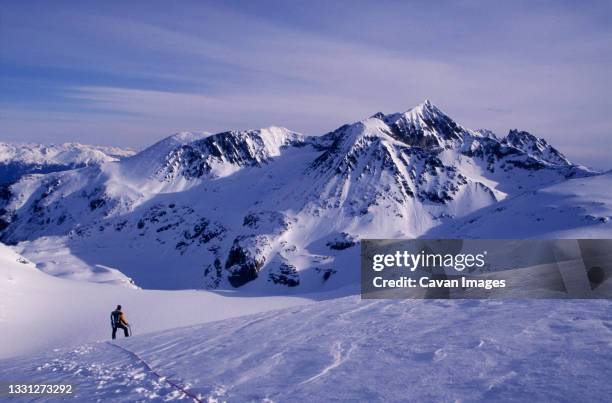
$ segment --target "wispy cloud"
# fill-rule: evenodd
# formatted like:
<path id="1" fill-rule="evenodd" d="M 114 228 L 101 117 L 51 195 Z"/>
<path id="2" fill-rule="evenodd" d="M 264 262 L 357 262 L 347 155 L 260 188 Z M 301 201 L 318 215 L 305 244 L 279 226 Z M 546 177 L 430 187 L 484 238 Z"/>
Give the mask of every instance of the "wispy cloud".
<path id="1" fill-rule="evenodd" d="M 604 3 L 578 7 L 527 4 L 490 6 L 471 2 L 450 2 L 443 7 L 400 3 L 352 4 L 351 8 L 325 2 L 308 4 L 301 14 L 289 12 L 285 3 L 266 2 L 234 8 L 218 3 L 182 3 L 180 7 L 154 2 L 143 5 L 130 4 L 110 10 L 93 5 L 54 7 L 48 5 L 2 6 L 5 18 L 0 28 L 1 64 L 20 85 L 9 85 L 0 97 L 1 116 L 0 129 L 8 136 L 19 136 L 32 140 L 53 137 L 91 142 L 104 136 L 106 142 L 140 147 L 170 133 L 183 129 L 219 130 L 280 125 L 316 135 L 348 121 L 360 119 L 380 110 L 387 112 L 404 110 L 428 97 L 468 127 L 488 127 L 503 135 L 511 127 L 525 128 L 549 139 L 566 153 L 599 164 L 601 157 L 588 158 L 590 150 L 610 149 L 611 120 L 607 116 L 611 106 L 609 72 L 612 62 L 612 33 L 606 18 L 611 8 Z M 488 19 L 477 18 L 474 10 L 487 11 Z M 581 142 L 573 142 L 578 132 Z"/>

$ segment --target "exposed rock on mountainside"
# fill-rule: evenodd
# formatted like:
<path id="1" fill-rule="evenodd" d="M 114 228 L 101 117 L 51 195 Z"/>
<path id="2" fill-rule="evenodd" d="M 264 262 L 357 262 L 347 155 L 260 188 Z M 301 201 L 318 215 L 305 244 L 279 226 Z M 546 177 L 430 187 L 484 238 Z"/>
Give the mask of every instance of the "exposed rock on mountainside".
<path id="1" fill-rule="evenodd" d="M 168 138 L 131 157 L 74 170 L 24 178 L 0 193 L 3 203 L 1 227 L 3 241 L 19 245 L 24 254 L 44 245 L 65 248 L 84 262 L 118 268 L 143 287 L 168 288 L 278 288 L 316 290 L 322 287 L 338 287 L 357 279 L 358 239 L 367 238 L 415 237 L 506 199 L 570 178 L 595 175 L 581 166 L 574 165 L 548 143 L 526 132 L 512 131 L 502 139 L 490 131 L 465 129 L 428 101 L 406 112 L 387 115 L 378 113 L 363 121 L 348 124 L 320 137 L 304 136 L 282 128 L 208 134 L 183 133 Z"/>

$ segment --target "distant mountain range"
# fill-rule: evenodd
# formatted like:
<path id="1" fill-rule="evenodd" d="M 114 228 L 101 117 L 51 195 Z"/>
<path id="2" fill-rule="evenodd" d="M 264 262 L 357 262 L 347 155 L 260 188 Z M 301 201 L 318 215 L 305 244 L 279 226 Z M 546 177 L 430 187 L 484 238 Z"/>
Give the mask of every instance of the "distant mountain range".
<path id="1" fill-rule="evenodd" d="M 244 290 L 274 292 L 301 292 L 340 287 L 358 280 L 358 240 L 365 238 L 385 238 L 468 235 L 481 237 L 540 236 L 545 233 L 537 229 L 545 219 L 558 236 L 567 236 L 586 228 L 611 233 L 612 201 L 600 189 L 611 183 L 611 174 L 603 175 L 571 162 L 545 140 L 515 129 L 502 138 L 487 130 L 470 130 L 459 125 L 428 100 L 406 112 L 391 114 L 377 113 L 364 121 L 348 124 L 322 136 L 306 136 L 278 127 L 240 132 L 206 133 L 181 133 L 165 139 L 136 154 L 98 149 L 101 158 L 63 160 L 77 168 L 22 177 L 3 190 L 1 207 L 2 241 L 13 245 L 42 269 L 58 276 L 96 281 L 127 282 L 131 277 L 137 285 L 148 288 L 240 288 Z"/>
<path id="2" fill-rule="evenodd" d="M 0 185 L 10 184 L 18 180 L 24 175 L 56 172 L 114 161 L 133 155 L 134 151 L 113 147 L 105 147 L 85 145 L 76 143 L 70 143 L 47 145 L 20 143 L 6 143 L 0 142 Z"/>

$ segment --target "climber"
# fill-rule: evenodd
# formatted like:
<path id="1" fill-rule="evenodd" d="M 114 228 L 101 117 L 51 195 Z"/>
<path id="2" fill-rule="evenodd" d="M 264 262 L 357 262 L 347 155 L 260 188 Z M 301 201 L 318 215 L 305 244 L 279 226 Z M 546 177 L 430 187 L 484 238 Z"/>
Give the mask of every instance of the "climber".
<path id="1" fill-rule="evenodd" d="M 116 339 L 116 333 L 118 328 L 123 329 L 125 337 L 129 337 L 128 327 L 131 325 L 125 320 L 125 317 L 121 309 L 123 308 L 119 304 L 116 309 L 116 310 L 112 311 L 111 314 L 112 338 L 112 339 Z"/>

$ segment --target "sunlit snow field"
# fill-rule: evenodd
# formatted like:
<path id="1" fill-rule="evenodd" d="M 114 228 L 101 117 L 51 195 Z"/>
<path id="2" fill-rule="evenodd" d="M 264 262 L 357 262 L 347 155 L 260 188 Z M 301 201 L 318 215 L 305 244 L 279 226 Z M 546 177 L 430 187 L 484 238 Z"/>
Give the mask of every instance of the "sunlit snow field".
<path id="1" fill-rule="evenodd" d="M 608 301 L 444 301 L 440 300 L 362 301 L 356 296 L 313 304 L 118 340 L 119 348 L 107 341 L 86 344 L 76 348 L 54 350 L 31 356 L 0 361 L 0 378 L 4 380 L 16 378 L 75 384 L 77 396 L 86 400 L 105 399 L 116 401 L 191 399 L 179 389 L 186 390 L 204 401 L 464 401 L 500 399 L 506 401 L 600 401 L 612 392 L 609 376 L 612 370 L 612 304 Z"/>

